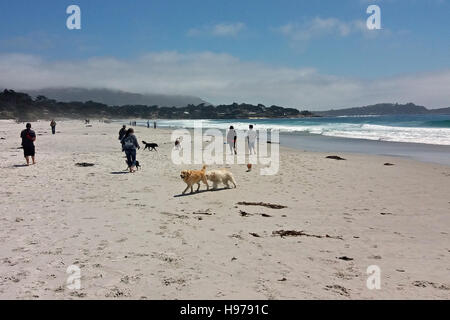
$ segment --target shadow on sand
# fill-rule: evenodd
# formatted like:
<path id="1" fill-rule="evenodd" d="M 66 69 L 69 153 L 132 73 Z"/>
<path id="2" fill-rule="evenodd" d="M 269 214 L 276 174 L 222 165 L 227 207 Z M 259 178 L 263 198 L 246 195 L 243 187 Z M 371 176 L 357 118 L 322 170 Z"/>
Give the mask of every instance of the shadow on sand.
<path id="1" fill-rule="evenodd" d="M 115 172 L 111 172 L 109 173 L 115 175 L 126 174 L 130 172 L 128 171 L 113 171 Z"/>
<path id="2" fill-rule="evenodd" d="M 28 165 L 26 164 L 15 164 L 17 165 L 13 165 L 13 167 L 18 168 L 24 167 L 28 167 Z"/>
<path id="3" fill-rule="evenodd" d="M 186 192 L 186 194 L 182 194 L 174 195 L 174 197 L 180 197 L 191 196 L 202 193 L 209 192 L 214 192 L 226 190 L 230 190 L 231 188 L 222 187 L 222 188 L 213 189 L 211 188 L 208 190 L 201 190 L 197 192 L 196 192 L 194 187 L 194 193 Z"/>

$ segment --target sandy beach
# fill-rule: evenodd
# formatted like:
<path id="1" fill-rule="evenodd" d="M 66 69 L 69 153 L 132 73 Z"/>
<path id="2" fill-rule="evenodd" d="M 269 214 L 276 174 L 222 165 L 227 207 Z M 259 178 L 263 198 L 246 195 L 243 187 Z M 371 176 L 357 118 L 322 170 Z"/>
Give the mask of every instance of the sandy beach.
<path id="1" fill-rule="evenodd" d="M 326 159 L 329 154 L 281 148 L 280 172 L 272 176 L 260 176 L 257 165 L 250 173 L 242 163 L 229 166 L 238 184 L 237 188 L 179 196 L 186 186 L 179 176 L 182 169 L 199 169 L 199 165 L 174 165 L 171 160 L 170 130 L 139 127 L 135 129 L 138 140 L 159 143 L 159 152 L 139 150 L 137 156 L 142 168 L 134 174 L 126 173 L 126 166 L 117 137 L 121 125 L 91 121 L 91 128 L 80 121 L 58 121 L 56 135 L 52 135 L 48 121 L 32 122 L 36 135 L 36 165 L 27 167 L 20 146 L 19 132 L 26 126 L 2 119 L 0 123 L 0 177 L 0 299 L 450 299 L 450 167 L 398 158 L 352 154 L 340 154 L 346 161 Z M 381 271 L 381 289 L 367 289 L 367 267 L 377 265 Z M 81 289 L 67 289 L 67 268 L 72 265 L 80 267 Z M 236 204 L 240 202 L 263 202 L 287 206 L 282 209 Z M 281 236 L 275 233 L 281 230 L 303 231 L 296 236 Z M 94 163 L 93 167 L 77 167 L 80 162 Z"/>

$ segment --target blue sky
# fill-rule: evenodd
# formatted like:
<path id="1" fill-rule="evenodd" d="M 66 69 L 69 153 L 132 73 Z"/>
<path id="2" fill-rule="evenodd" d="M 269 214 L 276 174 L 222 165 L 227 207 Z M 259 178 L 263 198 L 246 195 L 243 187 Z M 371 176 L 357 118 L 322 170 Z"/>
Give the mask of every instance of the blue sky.
<path id="1" fill-rule="evenodd" d="M 56 86 L 68 71 L 81 78 L 75 81 L 66 78 L 63 86 L 81 86 L 87 78 L 86 87 L 107 87 L 137 92 L 150 92 L 198 95 L 215 103 L 242 102 L 277 104 L 311 108 L 351 106 L 384 101 L 401 102 L 413 101 L 434 107 L 450 105 L 449 94 L 433 84 L 448 81 L 450 65 L 450 5 L 448 0 L 405 0 L 283 1 L 245 0 L 209 1 L 205 0 L 161 1 L 136 0 L 132 1 L 101 0 L 79 1 L 17 1 L 0 3 L 0 64 L 0 85 L 21 88 L 36 88 L 43 85 Z M 367 18 L 366 9 L 372 3 L 381 7 L 382 30 L 367 30 L 364 25 Z M 72 4 L 81 6 L 82 30 L 67 30 L 66 25 L 66 7 Z M 85 73 L 88 67 L 97 68 L 97 78 Z M 415 89 L 425 86 L 425 97 L 418 95 Z M 110 78 L 121 75 L 124 82 Z"/>

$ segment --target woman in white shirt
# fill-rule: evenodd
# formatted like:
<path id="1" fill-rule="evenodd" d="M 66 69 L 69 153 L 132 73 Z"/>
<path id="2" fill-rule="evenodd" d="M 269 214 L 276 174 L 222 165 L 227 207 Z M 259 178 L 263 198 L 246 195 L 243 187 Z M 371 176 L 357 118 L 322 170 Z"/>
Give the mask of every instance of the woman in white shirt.
<path id="1" fill-rule="evenodd" d="M 231 154 L 237 154 L 236 149 L 236 143 L 237 137 L 236 132 L 233 126 L 230 126 L 227 136 L 227 142 L 229 146 Z"/>
<path id="2" fill-rule="evenodd" d="M 255 148 L 255 144 L 257 136 L 256 130 L 253 130 L 253 125 L 249 125 L 249 129 L 247 132 L 247 138 L 248 142 L 249 154 L 252 154 L 252 151 L 255 155 L 256 153 Z"/>

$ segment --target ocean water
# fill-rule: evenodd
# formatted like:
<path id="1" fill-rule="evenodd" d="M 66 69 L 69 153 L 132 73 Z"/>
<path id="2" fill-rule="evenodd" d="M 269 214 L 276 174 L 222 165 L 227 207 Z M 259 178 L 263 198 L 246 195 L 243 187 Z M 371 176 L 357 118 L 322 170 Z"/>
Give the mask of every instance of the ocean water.
<path id="1" fill-rule="evenodd" d="M 232 125 L 237 129 L 247 129 L 249 124 L 254 124 L 256 129 L 278 129 L 282 133 L 294 133 L 309 134 L 354 139 L 362 139 L 380 141 L 415 143 L 441 145 L 450 145 L 450 115 L 398 115 L 394 116 L 369 116 L 347 117 L 333 117 L 286 119 L 212 120 L 202 120 L 202 124 L 203 128 L 214 128 L 225 129 Z M 158 127 L 185 128 L 193 128 L 201 122 L 194 120 L 157 120 Z"/>
<path id="2" fill-rule="evenodd" d="M 394 116 L 327 117 L 317 118 L 282 119 L 196 120 L 156 120 L 158 128 L 193 128 L 201 124 L 205 128 L 227 129 L 232 124 L 236 129 L 247 130 L 249 124 L 253 124 L 256 129 L 280 129 L 280 144 L 288 147 L 310 151 L 328 152 L 338 154 L 342 152 L 349 153 L 359 153 L 402 157 L 421 161 L 450 165 L 450 115 L 397 115 Z M 137 125 L 146 127 L 146 121 L 137 121 Z M 122 120 L 125 124 L 130 121 Z M 147 135 L 152 135 L 150 130 Z M 150 120 L 152 126 L 154 120 Z"/>

